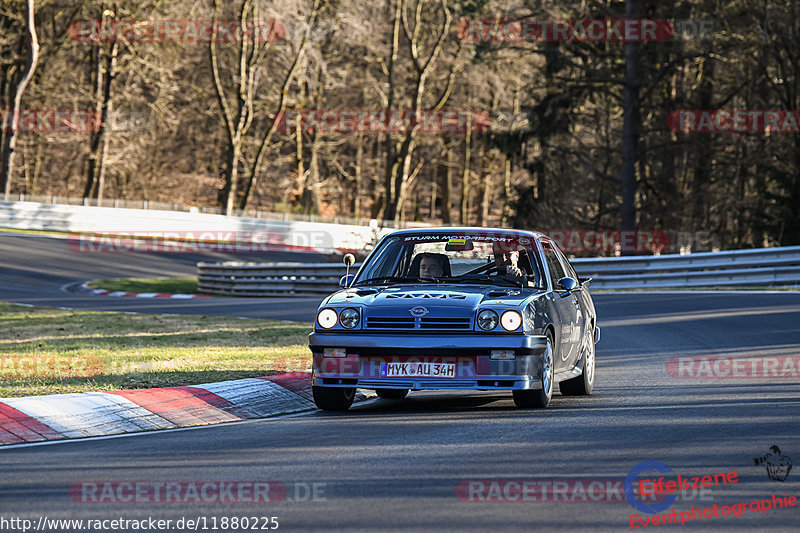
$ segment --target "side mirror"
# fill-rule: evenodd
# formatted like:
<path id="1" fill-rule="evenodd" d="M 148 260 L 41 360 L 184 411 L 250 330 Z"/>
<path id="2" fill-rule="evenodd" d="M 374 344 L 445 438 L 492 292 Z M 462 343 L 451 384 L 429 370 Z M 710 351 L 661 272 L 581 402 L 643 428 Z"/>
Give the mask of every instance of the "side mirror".
<path id="1" fill-rule="evenodd" d="M 578 287 L 578 282 L 574 279 L 569 277 L 565 277 L 557 280 L 557 287 L 563 290 L 570 292 L 574 290 Z"/>
<path id="2" fill-rule="evenodd" d="M 355 259 L 354 254 L 348 253 L 343 256 L 343 261 L 346 266 L 346 275 L 340 279 L 340 287 L 344 288 L 348 288 L 353 281 L 356 276 L 349 274 L 350 267 L 355 263 Z"/>

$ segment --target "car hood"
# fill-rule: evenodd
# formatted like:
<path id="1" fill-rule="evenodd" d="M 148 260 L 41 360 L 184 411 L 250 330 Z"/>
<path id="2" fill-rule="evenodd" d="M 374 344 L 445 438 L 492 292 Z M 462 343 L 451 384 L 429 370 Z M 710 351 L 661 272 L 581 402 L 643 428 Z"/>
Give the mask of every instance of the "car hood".
<path id="1" fill-rule="evenodd" d="M 531 296 L 543 291 L 536 289 L 477 285 L 473 286 L 461 285 L 440 285 L 421 284 L 417 285 L 365 287 L 342 290 L 330 296 L 324 305 L 360 305 L 372 311 L 403 310 L 406 314 L 411 307 L 422 306 L 431 311 L 438 309 L 453 311 L 457 309 L 474 310 L 483 305 L 493 304 L 504 307 L 519 307 Z"/>

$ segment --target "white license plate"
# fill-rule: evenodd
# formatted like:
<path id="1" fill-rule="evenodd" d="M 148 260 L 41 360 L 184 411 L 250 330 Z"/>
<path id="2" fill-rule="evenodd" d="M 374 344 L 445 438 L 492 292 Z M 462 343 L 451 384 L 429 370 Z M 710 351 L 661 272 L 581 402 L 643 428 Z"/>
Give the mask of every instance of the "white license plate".
<path id="1" fill-rule="evenodd" d="M 408 362 L 406 363 L 381 363 L 380 377 L 424 377 L 455 378 L 455 363 L 436 363 Z"/>

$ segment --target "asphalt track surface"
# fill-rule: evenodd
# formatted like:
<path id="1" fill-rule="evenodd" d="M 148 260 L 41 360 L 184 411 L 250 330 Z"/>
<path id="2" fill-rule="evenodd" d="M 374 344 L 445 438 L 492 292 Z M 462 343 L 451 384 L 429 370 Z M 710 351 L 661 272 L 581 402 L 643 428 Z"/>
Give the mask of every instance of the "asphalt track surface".
<path id="1" fill-rule="evenodd" d="M 218 298 L 185 300 L 169 299 L 143 299 L 131 297 L 109 297 L 70 291 L 86 281 L 119 277 L 139 278 L 166 277 L 196 277 L 196 262 L 204 261 L 326 262 L 326 258 L 319 254 L 307 252 L 274 252 L 255 254 L 234 254 L 212 253 L 203 254 L 133 253 L 81 253 L 71 250 L 66 239 L 37 235 L 9 235 L 0 233 L 0 301 L 110 311 L 123 311 L 151 313 L 203 314 L 225 316 L 242 316 L 271 319 L 312 321 L 321 298 Z"/>
<path id="2" fill-rule="evenodd" d="M 0 450 L 0 518 L 148 519 L 204 518 L 209 526 L 213 517 L 278 517 L 281 531 L 630 531 L 629 515 L 638 511 L 612 494 L 609 502 L 592 502 L 572 488 L 554 501 L 522 501 L 519 492 L 509 492 L 517 501 L 487 502 L 459 499 L 458 485 L 468 480 L 541 482 L 623 480 L 635 464 L 658 460 L 685 477 L 737 471 L 738 483 L 682 495 L 665 513 L 767 499 L 774 495 L 800 496 L 800 380 L 796 377 L 677 379 L 666 372 L 667 359 L 677 356 L 768 357 L 799 354 L 800 345 L 800 294 L 602 294 L 595 297 L 603 336 L 597 350 L 597 386 L 591 398 L 555 396 L 547 410 L 519 410 L 506 393 L 413 393 L 404 401 L 367 401 L 342 414 L 315 412 L 304 415 L 126 437 L 65 442 Z M 82 482 L 223 481 L 281 481 L 289 496 L 279 503 L 81 503 L 70 498 L 69 487 Z M 1 238 L 0 300 L 33 303 L 66 302 L 57 287 L 86 275 L 81 258 L 63 257 L 54 266 L 55 256 L 30 244 L 17 251 L 18 265 L 9 273 L 8 237 Z M 800 506 L 691 521 L 684 525 L 652 526 L 647 530 L 795 531 L 800 519 Z M 117 265 L 91 266 L 101 275 L 144 275 L 151 267 L 166 274 L 191 272 L 189 266 L 165 256 L 149 267 L 147 260 L 114 272 Z M 764 467 L 753 463 L 775 445 L 796 463 L 784 482 L 769 481 Z M 261 309 L 225 299 L 214 309 L 236 315 Z M 74 299 L 85 307 L 107 308 L 109 298 Z M 305 498 L 314 483 L 318 484 L 317 498 Z M 190 313 L 198 302 L 180 302 Z M 24 286 L 37 279 L 40 291 Z M 542 484 L 531 493 L 540 499 Z"/>

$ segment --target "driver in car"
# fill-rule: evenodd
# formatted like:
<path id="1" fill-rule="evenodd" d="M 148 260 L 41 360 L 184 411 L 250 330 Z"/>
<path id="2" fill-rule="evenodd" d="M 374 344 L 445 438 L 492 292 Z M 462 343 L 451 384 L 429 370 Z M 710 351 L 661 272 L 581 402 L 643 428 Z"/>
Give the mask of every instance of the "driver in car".
<path id="1" fill-rule="evenodd" d="M 420 262 L 419 271 L 419 277 L 425 279 L 438 278 L 443 276 L 443 267 L 441 259 L 435 256 L 423 256 Z"/>

